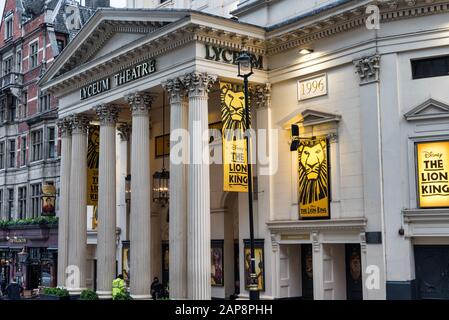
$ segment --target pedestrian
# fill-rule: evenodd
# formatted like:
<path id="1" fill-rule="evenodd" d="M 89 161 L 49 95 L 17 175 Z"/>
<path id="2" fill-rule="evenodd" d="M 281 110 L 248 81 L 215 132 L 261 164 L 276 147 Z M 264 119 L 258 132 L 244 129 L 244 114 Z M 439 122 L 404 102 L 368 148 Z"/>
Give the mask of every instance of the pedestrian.
<path id="1" fill-rule="evenodd" d="M 113 300 L 117 295 L 121 294 L 125 294 L 126 292 L 126 287 L 124 279 L 122 274 L 119 274 L 117 278 L 113 280 L 112 285 L 112 294 Z"/>
<path id="2" fill-rule="evenodd" d="M 23 290 L 23 289 L 20 284 L 13 280 L 6 288 L 6 293 L 8 300 L 20 300 L 21 298 L 21 293 Z"/>
<path id="3" fill-rule="evenodd" d="M 151 293 L 153 300 L 157 300 L 160 296 L 162 287 L 162 285 L 159 281 L 158 277 L 154 277 L 153 281 L 151 285 Z"/>

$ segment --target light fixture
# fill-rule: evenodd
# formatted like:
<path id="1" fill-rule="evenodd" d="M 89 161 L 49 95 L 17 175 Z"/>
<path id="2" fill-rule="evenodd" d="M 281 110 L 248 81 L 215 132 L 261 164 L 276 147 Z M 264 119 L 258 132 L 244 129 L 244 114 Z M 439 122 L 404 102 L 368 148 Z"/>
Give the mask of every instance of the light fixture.
<path id="1" fill-rule="evenodd" d="M 236 60 L 236 61 L 238 65 L 238 76 L 243 78 L 247 78 L 253 74 L 252 58 L 251 57 L 247 52 L 248 51 L 243 51 L 240 55 Z"/>
<path id="2" fill-rule="evenodd" d="M 162 134 L 163 148 L 163 152 L 162 167 L 161 171 L 156 171 L 153 175 L 153 201 L 160 203 L 164 207 L 168 203 L 169 199 L 169 172 L 165 168 L 165 91 L 163 94 L 163 102 L 162 106 L 163 116 L 163 130 Z"/>
<path id="3" fill-rule="evenodd" d="M 302 55 L 306 55 L 310 54 L 314 52 L 314 50 L 310 48 L 304 48 L 302 49 L 301 49 L 299 53 Z"/>
<path id="4" fill-rule="evenodd" d="M 18 256 L 19 263 L 23 264 L 26 263 L 28 257 L 28 253 L 24 250 L 26 249 L 24 247 L 21 252 L 17 254 Z"/>

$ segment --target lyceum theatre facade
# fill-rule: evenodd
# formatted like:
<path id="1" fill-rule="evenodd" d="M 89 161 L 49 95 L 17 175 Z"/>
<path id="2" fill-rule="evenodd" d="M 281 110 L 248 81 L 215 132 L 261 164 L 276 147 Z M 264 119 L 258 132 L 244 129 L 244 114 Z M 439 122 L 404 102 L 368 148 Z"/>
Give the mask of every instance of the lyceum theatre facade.
<path id="1" fill-rule="evenodd" d="M 168 282 L 172 298 L 208 299 L 212 297 L 226 298 L 235 293 L 248 298 L 248 253 L 249 240 L 248 197 L 246 193 L 223 191 L 231 183 L 239 183 L 239 178 L 227 180 L 231 169 L 219 163 L 209 164 L 205 159 L 220 159 L 223 152 L 221 134 L 201 134 L 209 128 L 219 128 L 228 116 L 235 121 L 238 110 L 231 100 L 241 96 L 237 89 L 243 80 L 237 76 L 236 58 L 244 48 L 253 56 L 254 74 L 250 77 L 254 159 L 254 203 L 257 273 L 262 298 L 377 299 L 412 296 L 415 276 L 413 257 L 414 234 L 403 222 L 403 216 L 417 224 L 419 212 L 401 209 L 417 208 L 414 179 L 407 188 L 396 175 L 409 179 L 415 173 L 389 160 L 396 150 L 402 154 L 399 162 L 415 159 L 414 140 L 407 140 L 417 122 L 431 120 L 417 117 L 422 110 L 431 113 L 435 105 L 444 109 L 449 98 L 438 82 L 426 83 L 426 92 L 416 87 L 411 75 L 410 60 L 442 55 L 447 42 L 443 38 L 449 1 L 400 1 L 379 6 L 381 29 L 367 28 L 368 14 L 365 8 L 374 1 L 329 1 L 317 9 L 315 4 L 297 6 L 295 1 L 285 0 L 267 5 L 260 1 L 244 1 L 233 13 L 239 21 L 189 10 L 99 9 L 39 82 L 41 87 L 58 97 L 62 145 L 59 235 L 67 244 L 59 249 L 58 263 L 67 266 L 67 274 L 58 275 L 59 285 L 67 285 L 73 294 L 92 286 L 103 298 L 110 296 L 112 278 L 124 272 L 134 298 L 149 298 L 151 281 L 155 275 Z M 169 201 L 158 201 L 161 189 L 153 190 L 153 173 L 169 170 Z M 87 216 L 98 211 L 98 231 L 87 230 Z M 443 140 L 447 130 L 441 125 L 441 131 L 426 135 L 427 140 Z M 419 32 L 426 33 L 430 40 L 419 42 Z M 98 152 L 90 145 L 99 138 Z M 171 131 L 170 152 L 165 149 Z M 174 161 L 174 152 L 186 161 Z M 421 106 L 406 117 L 415 104 Z M 429 93 L 437 98 L 427 103 Z"/>

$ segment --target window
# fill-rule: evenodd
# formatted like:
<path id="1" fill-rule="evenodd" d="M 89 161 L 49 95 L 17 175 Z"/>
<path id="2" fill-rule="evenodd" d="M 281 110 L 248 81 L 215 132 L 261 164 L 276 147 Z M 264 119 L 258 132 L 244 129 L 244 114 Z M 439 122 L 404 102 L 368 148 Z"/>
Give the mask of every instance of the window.
<path id="1" fill-rule="evenodd" d="M 63 50 L 65 46 L 65 41 L 63 40 L 57 40 L 58 53 L 59 52 L 60 54 Z"/>
<path id="2" fill-rule="evenodd" d="M 413 79 L 419 79 L 432 77 L 445 76 L 449 75 L 449 56 L 444 56 L 440 57 L 430 58 L 415 60 L 411 60 L 412 68 L 412 73 Z"/>
<path id="3" fill-rule="evenodd" d="M 55 158 L 55 128 L 53 127 L 49 127 L 47 132 L 48 132 L 47 138 L 48 144 L 48 151 L 47 158 Z"/>
<path id="4" fill-rule="evenodd" d="M 41 183 L 37 183 L 39 184 L 32 184 L 31 187 L 31 208 L 32 218 L 35 218 L 39 216 L 39 214 L 41 206 Z"/>
<path id="5" fill-rule="evenodd" d="M 13 62 L 13 58 L 11 57 L 4 59 L 4 67 L 3 72 L 4 70 L 4 75 L 7 75 L 13 71 L 12 68 Z"/>
<path id="6" fill-rule="evenodd" d="M 27 192 L 26 187 L 19 187 L 18 190 L 18 219 L 22 219 L 26 218 L 26 202 Z"/>
<path id="7" fill-rule="evenodd" d="M 4 169 L 5 167 L 5 142 L 3 141 L 1 142 L 0 143 L 0 169 Z"/>
<path id="8" fill-rule="evenodd" d="M 8 189 L 8 195 L 7 212 L 7 219 L 10 220 L 11 220 L 13 216 L 14 204 L 14 189 L 10 188 L 12 189 Z"/>
<path id="9" fill-rule="evenodd" d="M 0 124 L 1 124 L 5 121 L 6 107 L 7 100 L 5 96 L 4 98 L 0 100 Z"/>
<path id="10" fill-rule="evenodd" d="M 5 19 L 5 39 L 9 39 L 10 38 L 13 36 L 13 16 L 11 15 Z"/>
<path id="11" fill-rule="evenodd" d="M 50 95 L 48 94 L 42 94 L 39 99 L 39 101 L 40 111 L 43 112 L 49 110 L 50 110 Z"/>
<path id="12" fill-rule="evenodd" d="M 31 131 L 31 135 L 32 151 L 31 149 L 32 155 L 32 160 L 30 161 L 37 161 L 42 159 L 42 130 L 37 130 L 32 132 Z"/>
<path id="13" fill-rule="evenodd" d="M 3 218 L 3 211 L 4 213 L 3 206 L 3 189 L 0 189 L 0 218 Z"/>
<path id="14" fill-rule="evenodd" d="M 21 139 L 21 156 L 20 160 L 21 162 L 21 166 L 27 165 L 26 164 L 26 147 L 27 141 L 26 136 L 23 136 Z"/>
<path id="15" fill-rule="evenodd" d="M 38 64 L 38 42 L 35 42 L 30 45 L 30 53 L 29 58 L 30 68 L 33 68 L 37 66 Z"/>
<path id="16" fill-rule="evenodd" d="M 21 113 L 22 119 L 25 119 L 27 116 L 28 97 L 28 93 L 26 91 L 23 93 L 22 102 L 22 115 Z"/>
<path id="17" fill-rule="evenodd" d="M 18 99 L 17 98 L 13 96 L 12 98 L 11 96 L 11 101 L 10 106 L 8 110 L 9 112 L 8 111 L 9 120 L 10 122 L 14 122 L 16 118 L 16 111 Z"/>
<path id="18" fill-rule="evenodd" d="M 9 160 L 8 167 L 10 168 L 14 168 L 15 166 L 15 140 L 11 139 L 13 140 L 9 140 Z"/>
<path id="19" fill-rule="evenodd" d="M 20 73 L 22 72 L 22 52 L 20 51 L 18 51 L 16 55 L 16 58 L 17 72 Z"/>

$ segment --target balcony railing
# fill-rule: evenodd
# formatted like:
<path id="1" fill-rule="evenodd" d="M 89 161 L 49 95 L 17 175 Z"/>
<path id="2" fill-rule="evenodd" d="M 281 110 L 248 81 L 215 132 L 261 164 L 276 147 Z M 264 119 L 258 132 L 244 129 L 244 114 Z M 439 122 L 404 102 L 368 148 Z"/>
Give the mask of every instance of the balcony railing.
<path id="1" fill-rule="evenodd" d="M 23 75 L 20 73 L 11 72 L 1 78 L 2 80 L 1 82 L 2 88 L 9 86 L 15 86 L 22 85 L 23 83 Z"/>

